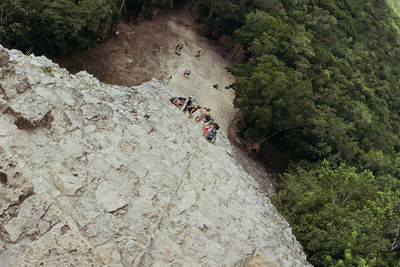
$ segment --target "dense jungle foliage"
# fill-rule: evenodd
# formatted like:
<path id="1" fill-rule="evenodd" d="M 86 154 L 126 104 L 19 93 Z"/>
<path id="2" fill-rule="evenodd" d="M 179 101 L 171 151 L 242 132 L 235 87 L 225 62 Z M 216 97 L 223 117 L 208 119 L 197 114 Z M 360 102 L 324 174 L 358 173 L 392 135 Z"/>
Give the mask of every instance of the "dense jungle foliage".
<path id="1" fill-rule="evenodd" d="M 304 248 L 310 262 L 316 266 L 400 266 L 400 227 L 400 120 L 400 37 L 399 32 L 400 20 L 396 13 L 400 6 L 397 1 L 367 0 L 287 0 L 221 1 L 205 0 L 199 2 L 199 14 L 204 22 L 210 23 L 209 30 L 217 34 L 231 34 L 244 45 L 247 53 L 246 63 L 238 65 L 231 71 L 237 78 L 233 86 L 236 94 L 234 103 L 242 112 L 240 127 L 245 136 L 259 142 L 270 140 L 280 143 L 293 153 L 295 160 L 281 177 L 283 182 L 279 186 L 279 192 L 273 199 L 276 206 L 292 225 L 294 233 Z"/>
<path id="2" fill-rule="evenodd" d="M 48 0 L 44 1 L 38 0 L 2 0 L 0 3 L 0 43 L 4 46 L 10 48 L 15 48 L 25 52 L 33 52 L 39 55 L 66 55 L 93 46 L 99 38 L 102 39 L 108 36 L 124 14 L 131 14 L 136 15 L 143 14 L 147 19 L 151 19 L 155 8 L 168 7 L 173 7 L 173 0 Z"/>
<path id="3" fill-rule="evenodd" d="M 26 52 L 31 50 L 37 54 L 43 54 L 47 55 L 60 54 L 68 54 L 79 49 L 87 48 L 97 40 L 101 35 L 105 31 L 109 28 L 113 21 L 117 21 L 118 17 L 117 10 L 117 1 L 98 0 L 65 0 L 43 1 L 19 0 L 3 0 L 0 5 L 0 41 L 3 46 L 19 49 Z"/>

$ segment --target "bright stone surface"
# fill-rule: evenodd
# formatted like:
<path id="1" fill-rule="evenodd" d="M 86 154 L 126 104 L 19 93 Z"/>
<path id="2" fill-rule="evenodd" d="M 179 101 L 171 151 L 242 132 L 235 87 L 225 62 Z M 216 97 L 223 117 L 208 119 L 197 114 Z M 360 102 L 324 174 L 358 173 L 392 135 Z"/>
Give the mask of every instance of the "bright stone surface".
<path id="1" fill-rule="evenodd" d="M 60 164 L 58 163 L 53 163 L 51 166 L 51 172 L 53 179 L 54 184 L 57 188 L 59 190 L 65 194 L 68 195 L 73 196 L 77 190 L 81 188 L 83 184 L 84 179 L 78 176 L 77 174 L 73 175 L 70 171 Z"/>
<path id="2" fill-rule="evenodd" d="M 98 187 L 95 193 L 96 198 L 99 204 L 103 205 L 105 207 L 105 211 L 108 212 L 112 212 L 123 207 L 128 204 L 128 201 L 124 198 L 117 192 L 114 189 L 107 181 L 103 181 Z"/>
<path id="3" fill-rule="evenodd" d="M 0 227 L 5 239 L 0 241 L 0 266 L 123 266 L 231 266 L 250 263 L 249 256 L 256 250 L 262 256 L 253 257 L 253 266 L 263 262 L 279 266 L 309 266 L 302 248 L 291 233 L 290 226 L 276 211 L 253 177 L 249 176 L 231 155 L 232 148 L 222 128 L 215 145 L 210 144 L 202 137 L 199 125 L 185 117 L 182 112 L 169 103 L 169 98 L 178 94 L 174 89 L 154 79 L 140 86 L 129 88 L 103 84 L 85 71 L 72 75 L 44 57 L 26 56 L 15 50 L 6 50 L 0 46 L 1 72 L 0 84 L 5 90 L 0 90 L 0 107 L 8 106 L 10 112 L 0 113 L 0 171 L 7 174 L 7 179 L 0 173 Z M 51 69 L 51 73 L 42 71 L 42 66 Z"/>

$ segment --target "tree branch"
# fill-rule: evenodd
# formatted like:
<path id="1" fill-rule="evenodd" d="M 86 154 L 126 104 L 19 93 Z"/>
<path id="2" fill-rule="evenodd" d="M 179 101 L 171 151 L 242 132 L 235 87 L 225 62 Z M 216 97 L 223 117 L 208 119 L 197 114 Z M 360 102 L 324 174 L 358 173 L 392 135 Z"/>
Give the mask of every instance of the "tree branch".
<path id="1" fill-rule="evenodd" d="M 120 8 L 119 13 L 121 14 L 123 7 L 125 4 L 125 0 L 123 0 Z"/>
<path id="2" fill-rule="evenodd" d="M 277 134 L 283 131 L 276 131 L 274 132 L 270 135 L 268 136 L 265 135 L 257 142 L 261 144 L 263 143 Z"/>
<path id="3" fill-rule="evenodd" d="M 265 142 L 274 136 L 278 134 L 282 133 L 286 131 L 295 129 L 300 128 L 302 127 L 289 127 L 282 130 L 277 131 L 279 130 L 277 130 L 273 132 L 273 133 L 268 136 L 266 136 L 266 133 L 261 139 L 257 142 L 261 144 Z"/>

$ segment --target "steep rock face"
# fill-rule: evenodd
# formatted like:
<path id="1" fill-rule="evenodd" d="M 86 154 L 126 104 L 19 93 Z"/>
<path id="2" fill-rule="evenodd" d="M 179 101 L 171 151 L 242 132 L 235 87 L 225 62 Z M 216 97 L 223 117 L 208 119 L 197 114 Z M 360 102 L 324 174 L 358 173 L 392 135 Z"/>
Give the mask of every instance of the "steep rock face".
<path id="1" fill-rule="evenodd" d="M 182 112 L 169 103 L 169 98 L 177 93 L 172 88 L 154 80 L 133 89 L 103 84 L 85 72 L 72 75 L 43 57 L 26 56 L 15 50 L 8 51 L 0 46 L 0 189 L 0 265 L 43 265 L 68 264 L 128 266 L 243 266 L 253 251 L 263 255 L 263 262 L 270 262 L 274 266 L 304 266 L 309 265 L 287 222 L 281 217 L 264 194 L 260 192 L 257 183 L 233 160 L 230 144 L 222 130 L 215 146 L 202 139 L 199 125 L 185 117 Z"/>

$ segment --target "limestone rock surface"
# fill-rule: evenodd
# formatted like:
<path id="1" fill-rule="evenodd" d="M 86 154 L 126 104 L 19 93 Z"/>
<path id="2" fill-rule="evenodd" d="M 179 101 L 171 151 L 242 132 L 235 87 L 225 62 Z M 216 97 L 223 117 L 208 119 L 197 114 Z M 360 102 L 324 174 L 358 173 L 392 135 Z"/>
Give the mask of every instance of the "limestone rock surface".
<path id="1" fill-rule="evenodd" d="M 256 251 L 265 258 L 253 257 L 253 266 L 262 266 L 264 261 L 276 266 L 309 266 L 302 248 L 292 234 L 290 226 L 275 209 L 256 181 L 232 157 L 232 148 L 222 128 L 215 145 L 210 144 L 202 137 L 199 125 L 185 116 L 169 102 L 169 98 L 177 94 L 174 88 L 154 79 L 140 86 L 130 88 L 103 84 L 85 71 L 72 75 L 44 57 L 26 56 L 15 50 L 8 50 L 0 46 L 0 212 L 0 266 L 246 266 L 250 264 L 249 257 Z"/>
<path id="2" fill-rule="evenodd" d="M 33 184 L 19 169 L 16 162 L 10 155 L 6 155 L 6 152 L 0 148 L 0 224 L 3 226 L 18 213 L 20 206 L 24 199 L 25 199 L 33 193 Z"/>
<path id="3" fill-rule="evenodd" d="M 108 261 L 105 257 L 94 251 L 92 246 L 79 232 L 74 226 L 64 223 L 57 223 L 52 229 L 37 240 L 30 243 L 23 252 L 15 260 L 12 264 L 18 266 L 94 266 L 107 265 Z"/>

